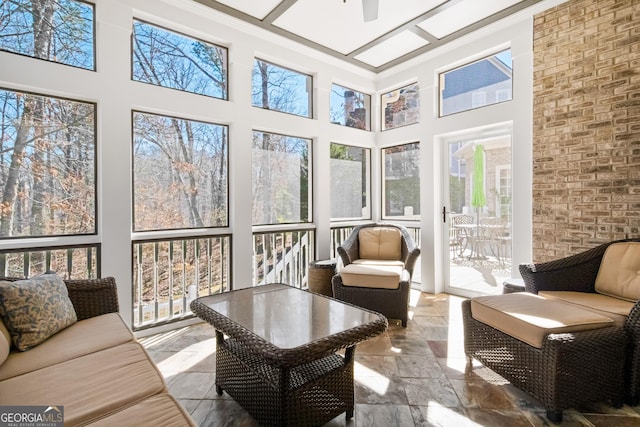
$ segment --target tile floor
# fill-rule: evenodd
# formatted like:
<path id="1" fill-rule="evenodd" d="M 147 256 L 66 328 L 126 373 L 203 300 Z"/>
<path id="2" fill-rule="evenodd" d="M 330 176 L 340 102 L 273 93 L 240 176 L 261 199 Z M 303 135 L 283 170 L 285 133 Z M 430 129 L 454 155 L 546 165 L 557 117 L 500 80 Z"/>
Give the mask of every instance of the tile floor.
<path id="1" fill-rule="evenodd" d="M 411 318 L 406 329 L 392 321 L 386 333 L 358 345 L 356 352 L 355 389 L 356 408 L 354 417 L 347 424 L 344 414 L 335 418 L 327 426 L 387 427 L 392 426 L 450 426 L 455 427 L 478 426 L 538 426 L 553 425 L 544 417 L 545 411 L 537 402 L 482 365 L 475 364 L 472 373 L 465 373 L 466 362 L 463 351 L 463 335 L 460 308 L 461 298 L 442 294 L 426 294 L 415 291 L 412 295 Z M 140 339 L 166 378 L 169 390 L 191 414 L 200 427 L 223 426 L 256 426 L 255 422 L 229 395 L 218 396 L 215 391 L 215 343 L 213 327 L 204 323 Z M 625 406 L 618 410 L 603 404 L 596 404 L 591 407 L 565 411 L 563 426 L 640 426 L 640 407 Z"/>

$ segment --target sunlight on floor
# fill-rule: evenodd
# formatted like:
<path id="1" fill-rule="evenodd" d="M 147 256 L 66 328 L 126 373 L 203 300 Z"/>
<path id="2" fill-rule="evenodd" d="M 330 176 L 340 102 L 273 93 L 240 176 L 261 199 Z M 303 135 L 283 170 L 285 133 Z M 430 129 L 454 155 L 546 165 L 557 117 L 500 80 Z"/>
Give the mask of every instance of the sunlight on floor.
<path id="1" fill-rule="evenodd" d="M 380 396 L 384 396 L 387 392 L 391 381 L 386 377 L 367 367 L 355 361 L 354 366 L 354 376 L 356 382 L 366 387 Z"/>
<path id="2" fill-rule="evenodd" d="M 192 367 L 203 361 L 205 359 L 215 353 L 215 339 L 211 338 L 191 345 L 167 358 L 158 362 L 158 367 L 162 372 L 171 371 L 173 366 L 174 367 L 179 364 L 181 369 L 184 371 L 188 371 Z M 190 358 L 185 358 L 183 354 L 189 354 Z"/>
<path id="3" fill-rule="evenodd" d="M 482 427 L 482 425 L 474 422 L 466 416 L 459 413 L 434 401 L 429 401 L 427 407 L 426 418 L 430 425 L 442 425 L 442 421 L 446 419 L 447 421 L 447 425 L 455 426 L 474 427 Z"/>

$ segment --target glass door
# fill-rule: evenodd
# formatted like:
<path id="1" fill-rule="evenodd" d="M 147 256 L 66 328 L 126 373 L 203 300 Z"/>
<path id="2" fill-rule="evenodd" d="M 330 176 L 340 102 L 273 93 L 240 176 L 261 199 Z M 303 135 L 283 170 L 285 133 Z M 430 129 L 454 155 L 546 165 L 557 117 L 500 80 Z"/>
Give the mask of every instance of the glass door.
<path id="1" fill-rule="evenodd" d="M 504 133 L 490 137 L 467 137 L 445 141 L 443 170 L 448 171 L 444 178 L 443 235 L 445 257 L 446 292 L 464 296 L 501 293 L 504 280 L 511 277 L 511 196 L 512 192 L 511 155 L 511 133 Z"/>

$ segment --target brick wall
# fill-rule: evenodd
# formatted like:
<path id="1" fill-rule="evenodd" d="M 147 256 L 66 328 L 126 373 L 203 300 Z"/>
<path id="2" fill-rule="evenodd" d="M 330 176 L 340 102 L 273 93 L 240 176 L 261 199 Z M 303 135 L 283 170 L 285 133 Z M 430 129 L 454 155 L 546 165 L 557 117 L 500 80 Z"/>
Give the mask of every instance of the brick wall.
<path id="1" fill-rule="evenodd" d="M 570 0 L 536 16 L 534 20 L 533 193 L 533 258 L 536 263 L 573 254 L 607 241 L 629 237 L 640 237 L 640 0 Z"/>

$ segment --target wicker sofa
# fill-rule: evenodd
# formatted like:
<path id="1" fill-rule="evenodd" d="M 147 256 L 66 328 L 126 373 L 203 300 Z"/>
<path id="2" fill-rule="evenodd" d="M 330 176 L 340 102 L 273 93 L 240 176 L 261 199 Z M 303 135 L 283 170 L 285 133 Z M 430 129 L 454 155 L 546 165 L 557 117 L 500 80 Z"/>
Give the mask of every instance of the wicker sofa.
<path id="1" fill-rule="evenodd" d="M 162 375 L 119 315 L 116 284 L 113 278 L 87 280 L 64 280 L 75 314 L 75 321 L 26 351 L 17 351 L 13 329 L 0 322 L 0 406 L 13 405 L 62 406 L 65 426 L 87 425 L 104 426 L 128 425 L 143 426 L 196 426 L 189 415 L 169 393 Z M 11 301 L 7 301 L 7 293 L 0 293 L 1 315 Z M 10 286 L 5 279 L 0 285 Z M 10 318 L 3 315 L 6 324 Z M 10 279 L 16 289 L 15 279 Z"/>
<path id="2" fill-rule="evenodd" d="M 634 406 L 640 403 L 640 301 L 640 239 L 625 239 L 605 243 L 577 254 L 548 262 L 520 265 L 519 269 L 525 284 L 526 291 L 592 310 L 611 318 L 626 331 L 628 339 L 627 352 L 625 360 L 625 399 L 627 403 Z M 607 277 L 613 286 L 603 286 L 603 281 Z"/>
<path id="3" fill-rule="evenodd" d="M 355 227 L 349 236 L 337 249 L 343 265 L 339 272 L 332 279 L 333 296 L 340 300 L 379 312 L 391 319 L 400 319 L 402 326 L 407 326 L 409 295 L 412 275 L 420 251 L 406 228 L 400 225 L 385 223 L 369 223 Z"/>

